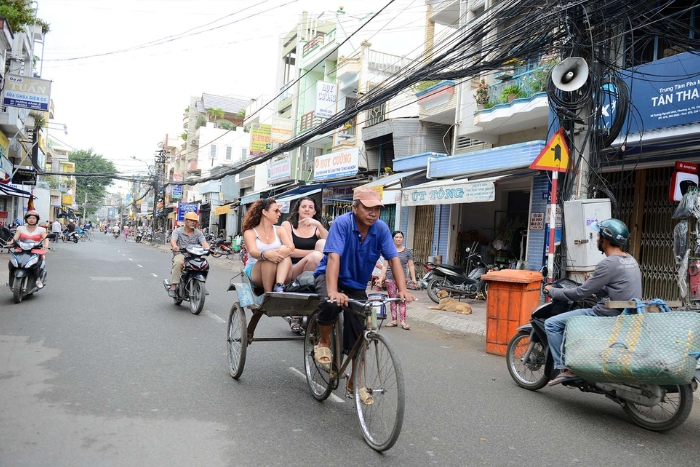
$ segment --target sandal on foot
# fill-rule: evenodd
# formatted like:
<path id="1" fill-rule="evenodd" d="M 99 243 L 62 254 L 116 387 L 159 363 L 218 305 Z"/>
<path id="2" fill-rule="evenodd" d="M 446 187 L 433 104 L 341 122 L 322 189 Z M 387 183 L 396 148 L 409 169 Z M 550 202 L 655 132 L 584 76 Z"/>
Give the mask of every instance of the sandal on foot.
<path id="1" fill-rule="evenodd" d="M 401 328 L 405 330 L 410 330 L 410 326 L 409 325 L 405 323 L 401 323 Z"/>
<path id="2" fill-rule="evenodd" d="M 554 386 L 562 383 L 580 381 L 582 378 L 578 376 L 565 374 L 562 373 L 548 383 L 548 386 Z"/>
<path id="3" fill-rule="evenodd" d="M 372 405 L 374 402 L 372 395 L 367 389 L 367 388 L 364 387 L 360 389 L 359 393 L 360 401 L 365 405 Z"/>
<path id="4" fill-rule="evenodd" d="M 395 322 L 390 322 L 385 325 L 385 327 L 397 327 L 397 323 Z"/>
<path id="5" fill-rule="evenodd" d="M 332 362 L 332 353 L 329 347 L 323 347 L 316 345 L 314 348 L 314 358 L 317 363 L 323 365 L 330 365 Z"/>

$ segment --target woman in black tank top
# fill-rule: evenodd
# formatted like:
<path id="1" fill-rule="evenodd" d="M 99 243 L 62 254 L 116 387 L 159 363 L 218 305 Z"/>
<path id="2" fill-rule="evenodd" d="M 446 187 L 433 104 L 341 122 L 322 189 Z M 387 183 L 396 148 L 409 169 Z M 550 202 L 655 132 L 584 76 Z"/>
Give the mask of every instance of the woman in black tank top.
<path id="1" fill-rule="evenodd" d="M 323 257 L 323 245 L 328 232 L 320 220 L 320 209 L 314 199 L 310 197 L 302 197 L 292 206 L 290 219 L 282 223 L 282 227 L 290 233 L 295 249 L 291 257 L 293 266 L 288 277 L 288 282 L 297 278 L 302 272 L 315 270 Z M 290 317 L 289 321 L 293 332 L 297 333 L 301 332 L 300 320 L 296 317 Z"/>

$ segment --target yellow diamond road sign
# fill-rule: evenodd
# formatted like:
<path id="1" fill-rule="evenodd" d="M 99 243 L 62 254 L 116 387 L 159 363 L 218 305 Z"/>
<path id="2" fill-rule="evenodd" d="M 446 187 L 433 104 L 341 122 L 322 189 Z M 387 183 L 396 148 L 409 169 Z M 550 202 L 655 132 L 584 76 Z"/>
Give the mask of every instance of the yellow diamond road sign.
<path id="1" fill-rule="evenodd" d="M 545 147 L 532 163 L 529 168 L 536 170 L 543 170 L 565 172 L 568 170 L 570 159 L 570 153 L 564 135 L 564 131 L 561 127 L 551 138 Z"/>

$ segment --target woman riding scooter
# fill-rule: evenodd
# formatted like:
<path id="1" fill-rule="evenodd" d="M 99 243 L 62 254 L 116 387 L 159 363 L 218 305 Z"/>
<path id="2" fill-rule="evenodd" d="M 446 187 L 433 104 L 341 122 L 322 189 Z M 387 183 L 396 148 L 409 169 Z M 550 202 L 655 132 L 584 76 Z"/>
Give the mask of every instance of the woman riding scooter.
<path id="1" fill-rule="evenodd" d="M 47 231 L 45 228 L 38 226 L 40 216 L 37 211 L 29 210 L 24 217 L 25 225 L 18 226 L 12 241 L 25 240 L 38 242 L 43 240 L 43 246 L 44 250 L 49 249 L 49 241 L 47 237 Z M 40 289 L 44 287 L 40 274 L 37 271 L 36 276 L 36 286 Z M 37 264 L 40 264 L 44 263 L 44 254 L 41 255 L 42 261 Z"/>

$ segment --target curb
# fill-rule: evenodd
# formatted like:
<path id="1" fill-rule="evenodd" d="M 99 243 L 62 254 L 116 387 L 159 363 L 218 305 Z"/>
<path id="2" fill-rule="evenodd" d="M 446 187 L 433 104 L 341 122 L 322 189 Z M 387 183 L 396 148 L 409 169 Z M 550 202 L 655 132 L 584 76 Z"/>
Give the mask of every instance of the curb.
<path id="1" fill-rule="evenodd" d="M 418 321 L 431 324 L 439 327 L 446 331 L 486 336 L 486 324 L 479 322 L 469 321 L 448 315 L 444 315 L 434 311 L 425 309 L 410 310 L 409 317 Z"/>

